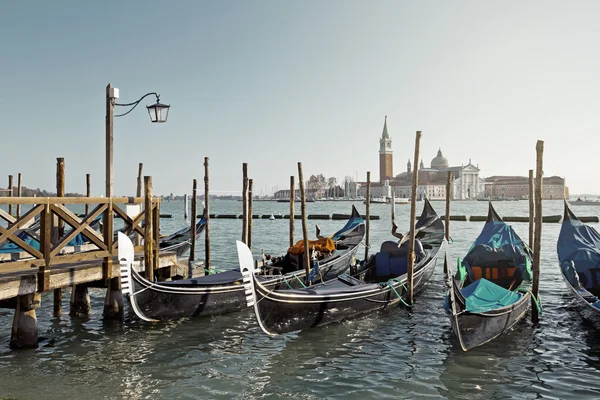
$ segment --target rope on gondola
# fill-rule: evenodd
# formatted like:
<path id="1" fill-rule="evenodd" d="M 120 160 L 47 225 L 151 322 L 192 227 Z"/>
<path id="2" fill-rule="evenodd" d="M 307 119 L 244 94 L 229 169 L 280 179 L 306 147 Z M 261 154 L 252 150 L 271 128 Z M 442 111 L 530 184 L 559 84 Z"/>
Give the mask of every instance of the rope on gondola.
<path id="1" fill-rule="evenodd" d="M 538 293 L 537 299 L 532 292 L 530 288 L 518 286 L 517 291 L 523 292 L 525 293 L 529 293 L 535 304 L 539 315 L 542 315 L 542 310 L 543 310 L 541 298 Z"/>
<path id="2" fill-rule="evenodd" d="M 396 282 L 400 283 L 406 292 L 408 292 L 408 290 L 404 283 L 399 279 L 397 278 L 391 278 L 387 282 L 383 283 L 385 284 L 391 288 L 391 289 L 396 295 L 403 304 L 407 307 L 412 307 L 412 303 L 408 304 L 396 290 L 392 282 Z"/>

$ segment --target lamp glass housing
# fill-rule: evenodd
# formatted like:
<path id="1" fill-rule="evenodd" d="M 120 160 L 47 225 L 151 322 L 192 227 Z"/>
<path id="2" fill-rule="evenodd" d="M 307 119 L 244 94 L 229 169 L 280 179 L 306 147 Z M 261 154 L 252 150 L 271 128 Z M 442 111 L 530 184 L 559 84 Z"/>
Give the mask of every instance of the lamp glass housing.
<path id="1" fill-rule="evenodd" d="M 152 123 L 163 123 L 167 121 L 170 105 L 161 104 L 157 100 L 157 103 L 153 105 L 147 107 L 150 117 Z"/>

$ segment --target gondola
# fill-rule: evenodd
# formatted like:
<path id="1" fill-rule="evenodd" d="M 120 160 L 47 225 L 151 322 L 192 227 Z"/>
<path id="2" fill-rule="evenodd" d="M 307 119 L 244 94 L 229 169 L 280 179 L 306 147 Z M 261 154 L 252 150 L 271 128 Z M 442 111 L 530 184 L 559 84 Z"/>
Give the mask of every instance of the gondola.
<path id="1" fill-rule="evenodd" d="M 407 303 L 407 272 L 408 257 L 407 246 L 394 241 L 386 241 L 381 246 L 381 250 L 362 264 L 354 274 L 344 274 L 333 280 L 304 288 L 289 290 L 281 290 L 269 288 L 252 274 L 252 258 L 249 249 L 241 242 L 237 243 L 239 261 L 244 277 L 244 282 L 248 295 L 248 306 L 253 305 L 256 317 L 262 330 L 269 335 L 281 334 L 316 327 L 349 319 L 374 312 L 401 302 Z M 432 275 L 436 266 L 444 253 L 446 245 L 443 223 L 433 209 L 428 200 L 416 226 L 417 249 L 421 245 L 422 249 L 417 256 L 414 271 L 414 293 L 420 292 Z"/>
<path id="2" fill-rule="evenodd" d="M 505 223 L 498 215 L 490 202 L 487 220 L 479 236 L 472 245 L 466 256 L 459 262 L 454 275 L 448 265 L 446 279 L 448 290 L 445 307 L 451 318 L 451 324 L 463 350 L 467 351 L 490 341 L 509 330 L 526 315 L 531 301 L 532 253 L 528 246 L 523 242 L 510 226 Z"/>
<path id="3" fill-rule="evenodd" d="M 122 281 L 127 282 L 127 288 L 122 291 L 128 295 L 133 309 L 140 318 L 147 321 L 218 314 L 240 310 L 247 307 L 246 297 L 242 283 L 242 276 L 238 268 L 196 278 L 161 282 L 150 282 L 130 267 L 131 263 L 121 263 L 121 273 Z M 354 259 L 355 254 L 365 234 L 364 220 L 360 216 L 355 207 L 352 207 L 352 214 L 343 228 L 328 238 L 335 250 L 320 260 L 322 268 L 319 278 L 325 280 L 333 278 L 347 271 Z M 300 287 L 305 284 L 306 274 L 303 268 L 302 256 L 288 253 L 279 261 L 262 269 L 257 278 L 268 288 L 289 288 Z M 130 242 L 126 235 L 119 234 L 119 251 L 125 255 Z M 312 243 L 310 247 L 314 248 L 318 243 Z M 123 258 L 120 252 L 119 259 Z"/>
<path id="4" fill-rule="evenodd" d="M 159 240 L 159 245 L 160 251 L 171 251 L 175 252 L 177 256 L 181 256 L 191 248 L 191 236 L 190 238 L 191 225 L 167 236 L 161 237 Z M 197 238 L 202 234 L 206 226 L 206 220 L 204 212 L 202 217 L 196 224 L 195 229 Z"/>
<path id="5" fill-rule="evenodd" d="M 600 284 L 599 280 L 600 262 L 600 234 L 593 228 L 582 223 L 571 211 L 567 202 L 565 200 L 564 211 L 564 216 L 557 244 L 557 251 L 561 272 L 569 290 L 577 305 L 578 310 L 584 319 L 590 323 L 595 329 L 600 329 Z"/>

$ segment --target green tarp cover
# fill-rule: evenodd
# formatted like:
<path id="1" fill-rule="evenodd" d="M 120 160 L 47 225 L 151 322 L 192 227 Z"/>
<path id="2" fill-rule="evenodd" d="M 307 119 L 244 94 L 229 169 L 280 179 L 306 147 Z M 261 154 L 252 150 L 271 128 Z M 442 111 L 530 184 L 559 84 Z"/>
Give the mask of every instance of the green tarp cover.
<path id="1" fill-rule="evenodd" d="M 489 311 L 511 305 L 517 301 L 523 296 L 521 293 L 510 291 L 486 279 L 482 278 L 462 289 L 461 292 L 465 298 L 466 306 L 466 311 L 479 313 Z"/>

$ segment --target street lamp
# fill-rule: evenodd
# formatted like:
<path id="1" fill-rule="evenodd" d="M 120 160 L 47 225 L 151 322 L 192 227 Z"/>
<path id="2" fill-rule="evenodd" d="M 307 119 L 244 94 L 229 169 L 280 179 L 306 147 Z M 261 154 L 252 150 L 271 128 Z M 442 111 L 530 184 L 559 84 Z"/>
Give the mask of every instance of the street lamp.
<path id="1" fill-rule="evenodd" d="M 106 88 L 106 166 L 106 197 L 113 197 L 114 194 L 113 189 L 114 176 L 113 163 L 113 123 L 114 117 L 120 117 L 128 114 L 135 109 L 144 98 L 153 95 L 156 97 L 156 103 L 146 107 L 152 123 L 163 123 L 167 121 L 170 105 L 161 104 L 158 93 L 153 92 L 147 93 L 135 102 L 123 104 L 115 103 L 119 96 L 119 89 L 114 87 L 109 83 Z M 127 112 L 118 115 L 114 115 L 114 106 L 131 107 Z"/>

